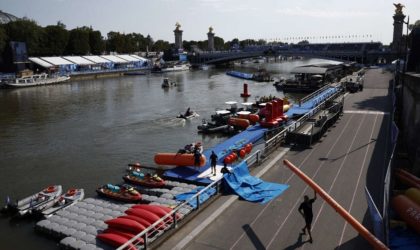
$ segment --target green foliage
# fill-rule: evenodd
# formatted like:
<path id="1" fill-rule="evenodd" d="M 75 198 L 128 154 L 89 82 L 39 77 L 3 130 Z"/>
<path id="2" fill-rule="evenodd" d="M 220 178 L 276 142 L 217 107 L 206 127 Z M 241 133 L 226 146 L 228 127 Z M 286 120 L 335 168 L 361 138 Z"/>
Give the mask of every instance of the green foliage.
<path id="1" fill-rule="evenodd" d="M 3 25 L 0 24 L 0 56 L 6 47 L 8 39 L 8 37 L 6 33 L 6 31 Z"/>
<path id="2" fill-rule="evenodd" d="M 46 34 L 43 28 L 37 25 L 36 21 L 25 19 L 19 19 L 16 21 L 7 23 L 5 26 L 5 29 L 8 36 L 8 41 L 12 41 L 25 42 L 27 47 L 28 53 L 29 55 L 38 56 L 42 55 L 44 51 L 44 44 L 46 40 Z"/>
<path id="3" fill-rule="evenodd" d="M 152 49 L 154 51 L 160 52 L 168 50 L 172 47 L 171 46 L 169 42 L 162 40 L 158 40 L 153 44 Z"/>
<path id="4" fill-rule="evenodd" d="M 44 28 L 46 36 L 44 47 L 43 51 L 45 56 L 52 56 L 63 55 L 65 52 L 68 43 L 69 37 L 69 33 L 65 28 L 63 24 L 59 22 L 57 25 L 53 25 L 47 26 Z"/>
<path id="5" fill-rule="evenodd" d="M 69 39 L 67 49 L 67 54 L 74 55 L 85 55 L 89 53 L 90 52 L 89 35 L 92 29 L 87 27 L 82 27 L 80 28 L 76 28 L 72 30 L 70 30 L 69 35 Z"/>
<path id="6" fill-rule="evenodd" d="M 96 31 L 92 30 L 89 33 L 89 39 L 90 53 L 95 55 L 99 55 L 103 53 L 105 50 L 105 42 L 102 36 L 100 31 Z"/>

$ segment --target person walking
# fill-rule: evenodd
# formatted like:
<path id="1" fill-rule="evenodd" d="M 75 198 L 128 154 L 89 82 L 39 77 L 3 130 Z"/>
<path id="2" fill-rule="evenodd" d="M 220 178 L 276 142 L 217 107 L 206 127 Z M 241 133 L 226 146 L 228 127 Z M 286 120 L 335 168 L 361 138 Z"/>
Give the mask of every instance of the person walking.
<path id="1" fill-rule="evenodd" d="M 311 200 L 306 194 L 304 197 L 304 202 L 302 202 L 298 209 L 299 213 L 304 217 L 305 221 L 305 225 L 302 229 L 303 234 L 306 234 L 305 229 L 307 230 L 309 237 L 309 242 L 312 243 L 313 241 L 311 233 L 311 226 L 313 218 L 312 204 L 314 203 L 317 197 L 316 195 L 316 191 L 314 189 L 314 196 Z"/>
<path id="2" fill-rule="evenodd" d="M 213 150 L 210 156 L 211 166 L 211 171 L 214 176 L 216 175 L 216 166 L 218 158 L 214 151 Z"/>

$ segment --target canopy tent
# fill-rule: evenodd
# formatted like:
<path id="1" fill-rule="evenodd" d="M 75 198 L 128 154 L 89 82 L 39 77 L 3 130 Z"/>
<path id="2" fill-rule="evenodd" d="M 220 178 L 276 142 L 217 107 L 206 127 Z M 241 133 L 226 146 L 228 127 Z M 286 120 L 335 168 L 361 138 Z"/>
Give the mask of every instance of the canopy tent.
<path id="1" fill-rule="evenodd" d="M 97 64 L 104 63 L 110 63 L 111 61 L 99 56 L 83 56 L 83 58 L 84 58 L 95 63 L 99 63 Z"/>
<path id="2" fill-rule="evenodd" d="M 140 56 L 134 55 L 133 54 L 131 55 L 130 56 L 138 59 L 142 61 L 147 61 L 149 60 L 145 58 Z"/>
<path id="3" fill-rule="evenodd" d="M 74 63 L 69 61 L 61 57 L 41 57 L 41 59 L 55 66 L 72 65 L 76 64 Z"/>
<path id="4" fill-rule="evenodd" d="M 31 57 L 29 58 L 28 59 L 28 60 L 45 68 L 51 68 L 55 66 L 37 57 Z"/>
<path id="5" fill-rule="evenodd" d="M 112 55 L 105 55 L 101 56 L 101 57 L 106 59 L 114 63 L 126 63 L 130 62 L 119 57 Z"/>
<path id="6" fill-rule="evenodd" d="M 96 63 L 94 62 L 93 62 L 80 56 L 64 56 L 66 57 L 62 57 L 65 59 L 76 64 L 81 65 L 92 65 Z"/>
<path id="7" fill-rule="evenodd" d="M 125 60 L 129 62 L 136 62 L 143 61 L 139 59 L 129 55 L 117 55 L 117 57 L 118 57 Z"/>

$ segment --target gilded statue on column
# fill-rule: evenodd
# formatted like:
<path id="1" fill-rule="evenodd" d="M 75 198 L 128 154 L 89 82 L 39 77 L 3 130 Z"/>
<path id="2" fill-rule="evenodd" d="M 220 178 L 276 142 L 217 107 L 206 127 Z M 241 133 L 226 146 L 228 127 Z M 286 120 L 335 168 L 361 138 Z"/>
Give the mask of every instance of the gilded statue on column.
<path id="1" fill-rule="evenodd" d="M 404 14 L 403 13 L 402 10 L 405 6 L 403 4 L 399 3 L 395 4 L 394 2 L 393 6 L 394 5 L 396 9 L 395 10 L 395 14 L 400 15 Z"/>

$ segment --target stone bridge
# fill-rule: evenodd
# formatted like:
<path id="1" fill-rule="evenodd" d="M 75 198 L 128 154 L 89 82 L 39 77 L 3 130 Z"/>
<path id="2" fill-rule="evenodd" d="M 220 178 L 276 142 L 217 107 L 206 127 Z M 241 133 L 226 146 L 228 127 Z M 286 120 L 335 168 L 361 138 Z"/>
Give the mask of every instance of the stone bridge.
<path id="1" fill-rule="evenodd" d="M 299 56 L 307 58 L 333 59 L 343 61 L 350 61 L 365 64 L 388 63 L 395 59 L 399 56 L 390 50 L 383 47 L 381 43 L 351 43 L 319 44 L 306 44 L 292 45 L 276 46 L 272 45 L 252 46 L 248 46 L 241 50 L 219 51 L 196 51 L 189 54 L 189 60 L 194 67 L 203 64 L 222 64 L 237 60 L 262 56 L 283 56 L 287 57 L 292 56 Z"/>

